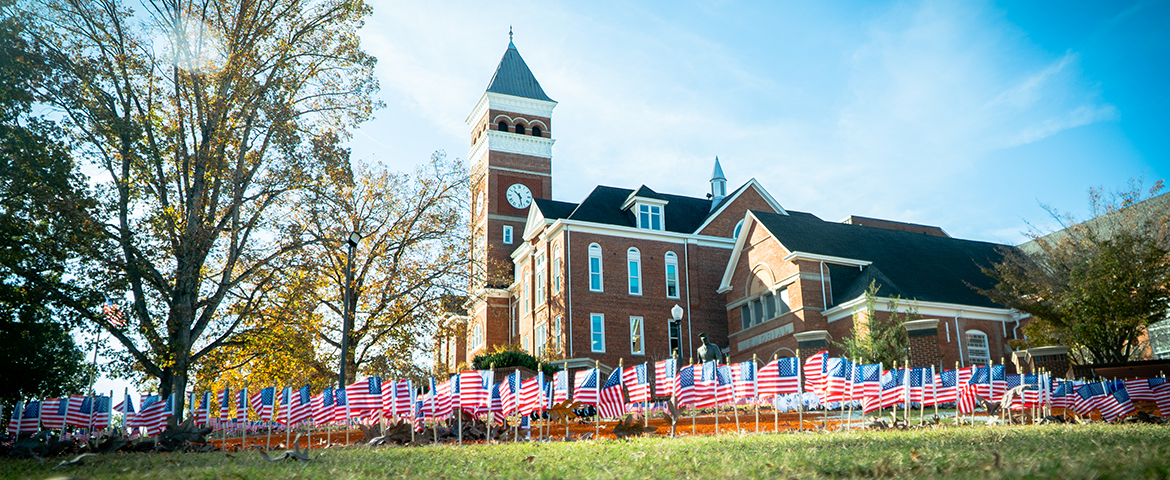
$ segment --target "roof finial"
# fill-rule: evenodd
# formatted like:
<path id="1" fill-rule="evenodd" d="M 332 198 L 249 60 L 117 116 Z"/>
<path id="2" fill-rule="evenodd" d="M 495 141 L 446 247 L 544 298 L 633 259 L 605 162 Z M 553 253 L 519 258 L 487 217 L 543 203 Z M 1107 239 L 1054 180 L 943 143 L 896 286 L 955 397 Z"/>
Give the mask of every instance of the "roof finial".
<path id="1" fill-rule="evenodd" d="M 510 24 L 509 29 L 509 41 L 512 42 L 513 38 L 513 34 L 512 27 Z"/>

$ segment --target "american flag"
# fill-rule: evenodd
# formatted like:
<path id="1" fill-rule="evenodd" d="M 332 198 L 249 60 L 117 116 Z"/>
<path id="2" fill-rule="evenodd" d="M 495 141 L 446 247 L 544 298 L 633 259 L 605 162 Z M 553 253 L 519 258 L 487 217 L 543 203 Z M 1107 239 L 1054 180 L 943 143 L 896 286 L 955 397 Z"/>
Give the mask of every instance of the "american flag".
<path id="1" fill-rule="evenodd" d="M 315 425 L 325 425 L 333 421 L 334 413 L 334 391 L 333 387 L 327 387 L 319 394 L 313 397 L 312 403 L 313 407 L 313 420 Z"/>
<path id="2" fill-rule="evenodd" d="M 344 422 L 348 420 L 350 413 L 347 399 L 346 390 L 337 387 L 333 392 L 334 405 L 333 406 L 333 420 L 336 422 Z"/>
<path id="3" fill-rule="evenodd" d="M 112 402 L 110 396 L 100 395 L 94 398 L 93 418 L 92 425 L 94 429 L 105 429 L 109 427 L 110 423 Z"/>
<path id="4" fill-rule="evenodd" d="M 137 415 L 138 423 L 136 426 L 146 429 L 148 435 L 156 435 L 162 431 L 166 423 L 166 417 L 172 413 L 174 394 L 170 394 L 165 400 L 161 397 L 152 395 L 143 399 L 141 403 L 140 414 Z"/>
<path id="5" fill-rule="evenodd" d="M 493 422 L 497 425 L 501 425 L 506 421 L 507 413 L 504 409 L 504 403 L 501 396 L 501 391 L 504 382 L 493 384 L 491 391 L 491 409 L 490 409 Z"/>
<path id="6" fill-rule="evenodd" d="M 433 401 L 435 405 L 433 408 L 433 414 L 437 417 L 444 417 L 451 414 L 453 406 L 452 393 L 451 395 L 452 381 L 449 379 L 437 385 L 434 391 L 436 392 Z"/>
<path id="7" fill-rule="evenodd" d="M 92 397 L 75 395 L 71 395 L 67 412 L 66 425 L 82 428 L 88 428 L 90 423 L 92 412 L 93 401 Z"/>
<path id="8" fill-rule="evenodd" d="M 944 370 L 938 374 L 937 381 L 936 401 L 939 403 L 957 402 L 957 370 L 952 369 L 950 370 Z"/>
<path id="9" fill-rule="evenodd" d="M 247 418 L 248 402 L 249 398 L 246 386 L 237 392 L 236 401 L 236 419 L 242 422 L 247 422 Z"/>
<path id="10" fill-rule="evenodd" d="M 716 393 L 718 404 L 724 404 L 734 401 L 734 379 L 729 365 L 721 365 L 716 367 Z"/>
<path id="11" fill-rule="evenodd" d="M 654 395 L 660 397 L 664 396 L 669 397 L 674 394 L 675 381 L 677 376 L 677 360 L 673 358 L 662 360 L 655 362 L 655 378 Z"/>
<path id="12" fill-rule="evenodd" d="M 756 364 L 753 360 L 736 364 L 737 368 L 733 371 L 734 383 L 734 395 L 736 399 L 740 399 L 753 398 L 757 397 L 757 382 L 758 378 Z"/>
<path id="13" fill-rule="evenodd" d="M 799 360 L 794 357 L 775 359 L 760 369 L 758 377 L 758 389 L 760 398 L 771 398 L 783 394 L 794 394 L 799 392 L 799 380 L 798 376 Z"/>
<path id="14" fill-rule="evenodd" d="M 601 417 L 616 418 L 621 417 L 625 412 L 625 402 L 621 387 L 621 374 L 620 369 L 614 369 L 609 376 L 601 389 L 598 407 Z"/>
<path id="15" fill-rule="evenodd" d="M 977 367 L 972 367 L 970 378 L 965 382 L 960 384 L 959 388 L 957 404 L 958 410 L 962 413 L 972 413 L 977 405 L 977 397 L 981 386 L 990 391 L 990 369 L 986 367 Z"/>
<path id="16" fill-rule="evenodd" d="M 159 402 L 160 397 L 146 394 L 140 394 L 139 413 L 130 418 L 127 423 L 127 427 L 132 428 L 145 428 L 149 426 L 151 422 L 147 421 L 146 416 L 148 413 L 148 408 L 153 404 Z"/>
<path id="17" fill-rule="evenodd" d="M 1086 415 L 1097 409 L 1105 394 L 1103 387 L 1100 383 L 1087 383 L 1076 389 L 1076 395 L 1072 407 L 1077 414 Z"/>
<path id="18" fill-rule="evenodd" d="M 709 408 L 717 406 L 718 399 L 717 395 L 718 379 L 718 367 L 715 361 L 704 363 L 699 371 L 695 371 L 694 402 L 694 408 Z"/>
<path id="19" fill-rule="evenodd" d="M 996 401 L 1001 399 L 1008 389 L 1006 379 L 1006 370 L 1004 364 L 990 366 L 991 385 L 990 398 Z"/>
<path id="20" fill-rule="evenodd" d="M 1162 383 L 1166 383 L 1166 379 L 1159 377 L 1151 378 L 1138 378 L 1125 380 L 1125 386 L 1127 393 L 1132 401 L 1136 401 L 1155 402 L 1156 400 L 1153 395 L 1152 388 Z"/>
<path id="21" fill-rule="evenodd" d="M 825 372 L 825 365 L 828 355 L 828 351 L 820 351 L 807 358 L 804 363 L 804 377 L 805 391 L 816 393 L 819 396 L 823 395 L 823 384 L 826 377 Z"/>
<path id="22" fill-rule="evenodd" d="M 411 410 L 413 405 L 416 400 L 416 394 L 411 380 L 406 379 L 394 382 L 393 387 L 395 402 L 395 410 L 394 414 L 398 417 L 407 418 L 411 417 Z"/>
<path id="23" fill-rule="evenodd" d="M 1102 417 L 1111 422 L 1119 418 L 1127 415 L 1133 413 L 1135 409 L 1127 392 L 1123 382 L 1118 381 L 1116 382 L 1108 382 L 1112 391 L 1103 396 L 1099 404 Z"/>
<path id="24" fill-rule="evenodd" d="M 594 368 L 576 372 L 574 380 L 573 400 L 584 405 L 596 405 L 599 397 L 598 387 L 600 386 L 599 377 L 599 371 Z"/>
<path id="25" fill-rule="evenodd" d="M 629 395 L 629 401 L 632 403 L 639 403 L 649 401 L 650 397 L 650 386 L 647 369 L 647 364 L 644 363 L 626 368 L 623 373 L 623 380 Z"/>
<path id="26" fill-rule="evenodd" d="M 1068 408 L 1070 404 L 1068 401 L 1071 397 L 1073 388 L 1072 382 L 1065 380 L 1057 380 L 1057 386 L 1052 395 L 1052 408 Z"/>
<path id="27" fill-rule="evenodd" d="M 554 373 L 554 379 L 552 383 L 554 384 L 552 401 L 559 404 L 569 399 L 570 394 L 567 369 Z"/>
<path id="28" fill-rule="evenodd" d="M 915 367 L 909 370 L 909 401 L 913 404 L 922 404 L 924 401 L 924 386 L 929 382 L 924 378 L 928 372 L 925 368 Z"/>
<path id="29" fill-rule="evenodd" d="M 972 378 L 973 380 L 969 382 L 975 389 L 975 393 L 984 398 L 991 398 L 992 390 L 991 384 L 990 367 L 988 366 L 975 366 Z"/>
<path id="30" fill-rule="evenodd" d="M 880 364 L 858 365 L 859 379 L 857 383 L 853 398 L 863 400 L 863 406 L 867 403 L 880 405 L 881 383 L 880 385 L 881 368 Z"/>
<path id="31" fill-rule="evenodd" d="M 904 369 L 895 369 L 884 372 L 882 376 L 882 387 L 880 408 L 885 408 L 893 406 L 901 402 L 904 396 L 904 385 L 906 373 Z"/>
<path id="32" fill-rule="evenodd" d="M 383 406 L 382 394 L 383 396 L 382 379 L 377 376 L 371 376 L 355 382 L 346 387 L 346 397 L 349 403 L 350 411 L 355 415 L 363 414 L 374 411 L 382 410 Z"/>
<path id="33" fill-rule="evenodd" d="M 519 405 L 519 396 L 522 385 L 518 371 L 515 371 L 511 374 L 505 376 L 500 389 L 500 393 L 503 411 L 506 416 L 511 414 L 517 412 Z"/>
<path id="34" fill-rule="evenodd" d="M 535 411 L 542 411 L 548 403 L 548 401 L 544 394 L 544 371 L 539 371 L 536 376 L 522 382 L 520 401 L 520 414 L 527 415 Z"/>
<path id="35" fill-rule="evenodd" d="M 41 419 L 44 428 L 49 429 L 60 429 L 64 428 L 69 402 L 69 397 L 64 398 L 51 398 L 44 401 L 42 406 Z"/>
<path id="36" fill-rule="evenodd" d="M 248 406 L 252 411 L 258 414 L 261 412 L 261 403 L 262 395 L 260 390 L 255 390 L 250 392 Z"/>
<path id="37" fill-rule="evenodd" d="M 262 421 L 272 421 L 275 399 L 275 387 L 266 387 L 260 390 L 259 407 L 258 413 Z"/>
<path id="38" fill-rule="evenodd" d="M 846 401 L 851 403 L 860 400 L 864 398 L 864 387 L 862 373 L 862 365 L 854 362 L 849 362 L 849 370 L 846 387 L 845 396 Z"/>
<path id="39" fill-rule="evenodd" d="M 1163 417 L 1170 416 L 1170 383 L 1162 383 L 1152 387 L 1151 391 L 1159 410 Z"/>
<path id="40" fill-rule="evenodd" d="M 555 386 L 554 382 L 550 381 L 545 383 L 543 389 L 544 395 L 546 402 L 542 408 L 545 410 L 551 409 L 554 403 L 555 393 Z"/>
<path id="41" fill-rule="evenodd" d="M 482 406 L 487 406 L 489 392 L 484 385 L 483 376 L 480 371 L 468 371 L 459 373 L 459 388 L 458 403 L 461 408 L 473 412 L 477 410 Z"/>
<path id="42" fill-rule="evenodd" d="M 39 431 L 39 426 L 41 414 L 41 403 L 37 401 L 32 401 L 25 404 L 21 401 L 17 401 L 10 420 L 7 431 L 9 435 L 17 435 L 19 428 L 19 433 L 34 432 Z"/>
<path id="43" fill-rule="evenodd" d="M 236 418 L 232 415 L 230 388 L 226 387 L 221 391 L 219 392 L 218 399 L 220 409 L 219 420 L 222 422 Z M 142 408 L 146 408 L 144 404 Z"/>
<path id="44" fill-rule="evenodd" d="M 211 407 L 212 407 L 211 392 L 205 392 L 202 396 L 198 406 L 195 411 L 194 422 L 197 425 L 206 425 L 209 423 Z M 114 408 L 117 410 L 121 410 L 121 403 L 119 406 Z M 128 394 L 126 399 L 129 400 Z"/>
<path id="45" fill-rule="evenodd" d="M 122 312 L 120 306 L 111 299 L 107 298 L 106 302 L 103 306 L 103 314 L 108 322 L 115 327 L 123 327 L 126 323 L 126 318 Z"/>
<path id="46" fill-rule="evenodd" d="M 290 411 L 287 420 L 293 425 L 310 420 L 313 414 L 311 393 L 309 385 L 306 385 L 291 394 Z"/>
<path id="47" fill-rule="evenodd" d="M 836 402 L 840 402 L 845 389 L 845 385 L 848 375 L 848 361 L 843 358 L 834 357 L 827 359 L 825 370 L 827 377 L 827 382 L 821 397 L 823 403 Z"/>
<path id="48" fill-rule="evenodd" d="M 695 401 L 695 374 L 693 366 L 686 366 L 678 371 L 675 393 L 676 404 L 680 406 L 693 404 Z"/>
<path id="49" fill-rule="evenodd" d="M 1040 380 L 1037 374 L 1028 374 L 1024 376 L 1024 385 L 1027 386 L 1023 392 L 1021 400 L 1025 407 L 1031 407 L 1039 405 L 1040 401 L 1040 388 L 1039 390 Z"/>

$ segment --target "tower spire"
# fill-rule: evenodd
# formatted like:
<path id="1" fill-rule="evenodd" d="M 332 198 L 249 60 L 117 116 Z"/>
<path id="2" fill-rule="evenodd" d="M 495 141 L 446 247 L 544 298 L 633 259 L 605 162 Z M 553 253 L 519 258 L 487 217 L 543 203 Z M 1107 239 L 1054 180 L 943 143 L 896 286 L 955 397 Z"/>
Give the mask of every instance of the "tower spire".
<path id="1" fill-rule="evenodd" d="M 726 195 L 726 179 L 721 167 L 718 157 L 716 155 L 712 178 L 710 179 L 712 204 L 711 209 L 713 210 Z"/>
<path id="2" fill-rule="evenodd" d="M 513 32 L 511 24 L 509 27 L 509 42 L 512 43 L 513 39 Z"/>

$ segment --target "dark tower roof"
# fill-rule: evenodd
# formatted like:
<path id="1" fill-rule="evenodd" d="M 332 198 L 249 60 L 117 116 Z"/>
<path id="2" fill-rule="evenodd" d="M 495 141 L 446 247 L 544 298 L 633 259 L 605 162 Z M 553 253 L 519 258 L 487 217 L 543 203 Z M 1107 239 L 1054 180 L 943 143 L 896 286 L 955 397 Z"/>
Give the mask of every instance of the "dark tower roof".
<path id="1" fill-rule="evenodd" d="M 500 62 L 487 88 L 488 92 L 504 94 L 546 101 L 554 101 L 547 96 L 512 42 L 510 40 L 508 48 Z"/>

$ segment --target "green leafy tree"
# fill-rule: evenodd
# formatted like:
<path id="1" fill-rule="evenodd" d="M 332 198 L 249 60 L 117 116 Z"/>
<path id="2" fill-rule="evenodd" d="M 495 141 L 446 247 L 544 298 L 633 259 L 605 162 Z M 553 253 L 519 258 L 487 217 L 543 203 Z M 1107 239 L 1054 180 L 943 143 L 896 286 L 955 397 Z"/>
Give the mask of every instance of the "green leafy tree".
<path id="1" fill-rule="evenodd" d="M 1155 196 L 1162 188 L 1161 181 L 1148 191 L 1148 202 L 1140 181 L 1133 181 L 1129 189 L 1106 195 L 1099 189 L 1090 189 L 1091 220 L 1079 223 L 1071 216 L 1046 207 L 1051 215 L 1066 228 L 1050 234 L 1042 234 L 1034 228 L 1028 234 L 1033 240 L 1017 249 L 1005 249 L 1003 261 L 983 271 L 999 282 L 994 288 L 980 291 L 994 301 L 1033 315 L 1032 323 L 1024 329 L 1029 338 L 1016 346 L 1023 348 L 1055 343 L 1070 346 L 1086 362 L 1112 363 L 1136 359 L 1143 353 L 1144 345 L 1140 340 L 1149 325 L 1165 318 L 1170 304 L 1170 196 Z"/>
<path id="2" fill-rule="evenodd" d="M 865 318 L 859 313 L 853 314 L 853 326 L 850 336 L 835 344 L 843 350 L 846 357 L 855 361 L 867 363 L 880 363 L 888 367 L 897 362 L 905 363 L 909 353 L 908 335 L 902 326 L 904 322 L 922 318 L 913 307 L 899 311 L 900 297 L 896 296 L 888 299 L 888 315 L 878 312 L 878 304 L 883 300 L 878 295 L 880 287 L 872 280 L 865 294 Z"/>
<path id="3" fill-rule="evenodd" d="M 28 282 L 45 286 L 52 298 L 85 320 L 112 333 L 136 371 L 159 380 L 162 395 L 186 390 L 190 369 L 204 357 L 231 342 L 244 328 L 263 328 L 248 323 L 276 289 L 275 280 L 306 241 L 291 211 L 306 199 L 306 188 L 330 159 L 319 156 L 316 145 L 344 141 L 348 127 L 367 118 L 376 105 L 370 95 L 378 88 L 373 72 L 375 60 L 361 50 L 357 32 L 371 9 L 359 0 L 228 2 L 217 0 L 173 0 L 144 2 L 136 12 L 118 0 L 30 0 L 3 7 L 3 16 L 23 19 L 30 26 L 24 38 L 45 56 L 53 77 L 36 85 L 35 99 L 61 113 L 78 157 L 97 171 L 97 205 L 77 211 L 96 239 L 65 266 L 71 275 L 31 270 L 16 272 Z M 93 292 L 128 292 L 130 323 L 123 327 L 109 323 L 97 310 Z M 60 209 L 40 221 L 54 224 L 70 212 Z M 183 412 L 183 394 L 176 408 Z"/>
<path id="4" fill-rule="evenodd" d="M 22 38 L 25 27 L 22 18 L 6 17 L 0 20 L 0 366 L 0 401 L 10 404 L 17 400 L 82 392 L 87 387 L 90 371 L 71 335 L 72 322 L 68 322 L 44 282 L 30 281 L 27 276 L 42 277 L 56 283 L 65 275 L 65 263 L 76 254 L 76 247 L 92 239 L 84 224 L 74 223 L 77 219 L 73 212 L 93 206 L 83 177 L 77 174 L 67 147 L 56 140 L 62 134 L 53 122 L 32 114 L 35 86 L 51 76 L 43 56 Z M 46 221 L 60 211 L 66 215 L 67 222 Z M 95 301 L 91 296 L 81 301 Z"/>

